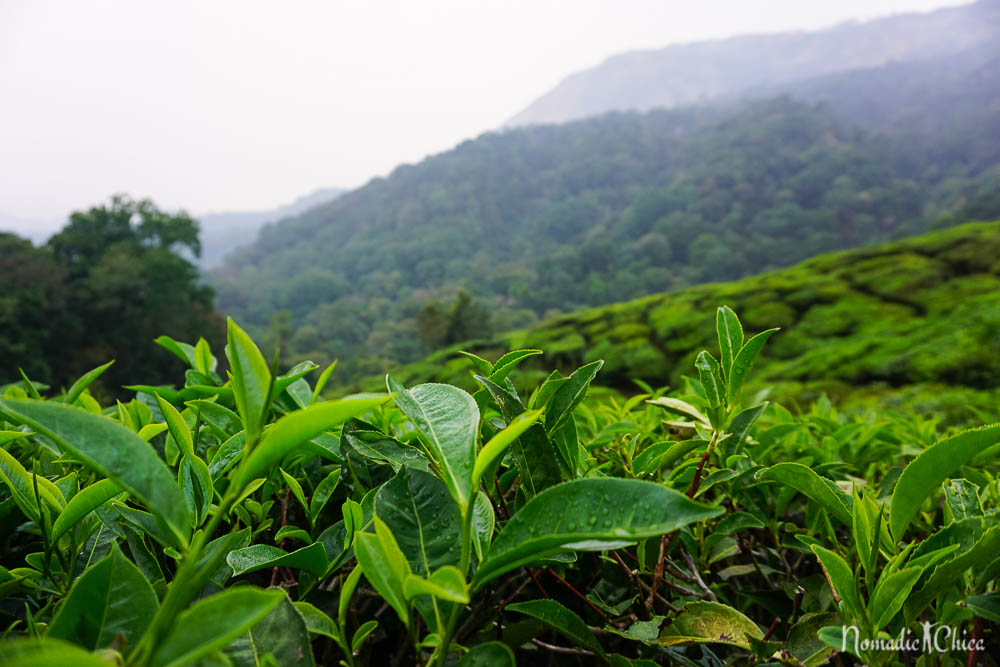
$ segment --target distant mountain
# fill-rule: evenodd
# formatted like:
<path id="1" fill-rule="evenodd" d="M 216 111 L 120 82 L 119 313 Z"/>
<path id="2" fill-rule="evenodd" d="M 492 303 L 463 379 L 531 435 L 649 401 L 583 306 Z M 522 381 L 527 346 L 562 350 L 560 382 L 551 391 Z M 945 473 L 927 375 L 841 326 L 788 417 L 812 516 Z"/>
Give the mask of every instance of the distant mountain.
<path id="1" fill-rule="evenodd" d="M 613 56 L 594 68 L 574 73 L 508 121 L 509 126 L 563 122 L 617 110 L 646 110 L 659 107 L 668 108 L 711 100 L 751 89 L 789 83 L 836 72 L 875 67 L 897 61 L 924 59 L 995 45 L 1000 35 L 1000 0 L 980 0 L 972 4 L 925 13 L 903 14 L 862 23 L 852 22 L 819 31 L 743 36 L 722 40 L 668 46 L 662 49 L 630 52 Z"/>
<path id="2" fill-rule="evenodd" d="M 252 243 L 262 225 L 298 215 L 311 208 L 331 201 L 344 193 L 345 189 L 333 188 L 324 188 L 298 198 L 294 202 L 271 210 L 261 211 L 229 212 L 209 213 L 196 216 L 201 224 L 202 255 L 199 263 L 205 269 L 213 268 L 221 264 L 224 257 L 238 247 Z"/>

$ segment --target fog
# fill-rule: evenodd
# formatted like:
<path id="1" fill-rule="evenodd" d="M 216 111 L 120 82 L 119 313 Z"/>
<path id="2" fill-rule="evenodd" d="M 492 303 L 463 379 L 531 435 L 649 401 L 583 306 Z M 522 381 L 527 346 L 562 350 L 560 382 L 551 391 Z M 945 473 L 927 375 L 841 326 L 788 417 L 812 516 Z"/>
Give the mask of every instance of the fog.
<path id="1" fill-rule="evenodd" d="M 963 4 L 938 0 L 845 0 L 833 2 L 718 0 L 700 3 L 672 2 L 523 1 L 466 3 L 455 2 L 324 2 L 264 3 L 232 2 L 88 3 L 29 1 L 0 3 L 0 198 L 0 226 L 35 233 L 59 225 L 70 211 L 104 201 L 115 191 L 154 199 L 160 206 L 197 212 L 270 208 L 323 186 L 352 187 L 499 125 L 572 72 L 592 65 L 617 52 L 739 34 L 820 28 L 843 21 Z"/>

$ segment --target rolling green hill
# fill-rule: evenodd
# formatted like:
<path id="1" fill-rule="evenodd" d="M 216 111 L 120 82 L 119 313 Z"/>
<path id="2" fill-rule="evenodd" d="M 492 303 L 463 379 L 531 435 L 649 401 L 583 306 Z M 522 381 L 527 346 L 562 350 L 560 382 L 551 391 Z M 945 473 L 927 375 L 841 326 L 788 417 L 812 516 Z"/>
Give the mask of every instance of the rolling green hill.
<path id="1" fill-rule="evenodd" d="M 462 348 L 491 360 L 511 349 L 536 348 L 545 351 L 537 366 L 527 365 L 526 381 L 554 366 L 568 373 L 586 361 L 605 359 L 598 382 L 617 389 L 636 392 L 633 377 L 652 384 L 679 386 L 684 374 L 691 374 L 696 353 L 705 347 L 716 348 L 711 336 L 716 308 L 724 303 L 735 309 L 751 333 L 778 325 L 782 330 L 770 340 L 752 383 L 775 386 L 782 399 L 812 400 L 824 392 L 844 405 L 878 402 L 891 406 L 940 411 L 954 418 L 969 417 L 968 404 L 995 417 L 1000 413 L 1000 221 L 969 224 L 881 246 L 822 255 L 789 268 L 733 282 L 707 284 L 558 317 L 539 326 L 449 348 L 419 362 L 390 371 L 408 385 L 418 381 L 444 381 L 471 387 L 472 363 L 457 351 Z M 378 389 L 383 380 L 373 377 L 349 389 Z"/>

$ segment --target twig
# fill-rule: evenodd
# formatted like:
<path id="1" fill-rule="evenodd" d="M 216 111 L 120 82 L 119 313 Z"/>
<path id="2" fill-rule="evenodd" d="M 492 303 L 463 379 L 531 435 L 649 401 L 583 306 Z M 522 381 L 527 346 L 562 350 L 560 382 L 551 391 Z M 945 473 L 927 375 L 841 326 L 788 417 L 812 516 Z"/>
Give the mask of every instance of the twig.
<path id="1" fill-rule="evenodd" d="M 543 596 L 548 599 L 551 599 L 551 597 L 543 587 L 538 579 L 537 574 L 534 569 L 529 567 L 530 568 L 526 568 L 531 579 Z"/>
<path id="2" fill-rule="evenodd" d="M 702 578 L 694 561 L 685 549 L 682 553 L 693 575 L 694 581 L 710 600 L 714 602 L 719 602 L 713 591 L 708 587 Z"/>
<path id="3" fill-rule="evenodd" d="M 763 637 L 761 641 L 766 642 L 770 638 L 777 626 L 779 622 L 779 618 L 776 617 L 772 623 Z"/>
<path id="4" fill-rule="evenodd" d="M 550 644 L 534 638 L 530 640 L 532 644 L 539 647 L 554 653 L 582 656 L 597 656 L 594 652 L 585 649 L 577 648 L 562 647 Z"/>
<path id="5" fill-rule="evenodd" d="M 505 517 L 509 519 L 511 514 L 504 495 L 500 486 L 499 482 L 499 478 L 494 478 L 495 486 L 499 499 L 503 507 L 504 511 Z"/>
<path id="6" fill-rule="evenodd" d="M 606 619 L 607 618 L 607 614 L 580 592 L 566 580 L 550 568 L 546 568 L 546 572 L 554 577 L 569 590 L 595 611 L 602 617 Z"/>
<path id="7" fill-rule="evenodd" d="M 970 641 L 970 647 L 967 660 L 967 667 L 975 667 L 979 662 L 979 652 L 977 647 L 980 641 L 983 629 L 983 619 L 980 617 L 976 617 Z"/>
<path id="8" fill-rule="evenodd" d="M 290 500 L 291 488 L 286 489 L 281 502 L 282 511 L 281 516 L 281 525 L 279 528 L 279 532 L 287 523 L 287 516 L 289 500 Z M 279 567 L 275 566 L 272 570 L 270 585 L 271 587 L 275 587 L 277 584 L 279 573 Z M 285 539 L 283 538 L 279 541 L 278 548 L 281 549 L 284 547 Z"/>

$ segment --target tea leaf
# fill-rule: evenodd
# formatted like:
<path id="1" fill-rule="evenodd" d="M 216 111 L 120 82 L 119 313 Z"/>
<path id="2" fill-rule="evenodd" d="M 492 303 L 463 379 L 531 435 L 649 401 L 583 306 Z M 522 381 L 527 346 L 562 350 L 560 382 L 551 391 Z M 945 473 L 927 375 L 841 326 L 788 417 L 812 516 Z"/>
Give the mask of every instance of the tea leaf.
<path id="1" fill-rule="evenodd" d="M 48 629 L 47 636 L 74 642 L 91 650 L 105 647 L 113 642 L 120 632 L 125 640 L 134 644 L 149 625 L 159 606 L 155 592 L 138 568 L 122 555 L 118 547 L 113 545 L 108 556 L 86 570 L 76 581 Z"/>
<path id="2" fill-rule="evenodd" d="M 728 380 L 728 397 L 730 402 L 734 401 L 738 396 L 743 384 L 748 376 L 752 366 L 767 341 L 778 329 L 774 328 L 759 333 L 747 341 L 737 354 L 733 361 L 731 376 Z"/>
<path id="3" fill-rule="evenodd" d="M 156 667 L 180 667 L 191 663 L 203 656 L 225 646 L 262 620 L 287 597 L 283 590 L 263 590 L 245 586 L 230 589 L 198 601 L 178 616 L 170 631 L 161 643 L 150 663 Z"/>
<path id="4" fill-rule="evenodd" d="M 279 419 L 264 435 L 260 442 L 238 468 L 238 476 L 234 482 L 239 487 L 246 485 L 251 480 L 266 472 L 294 448 L 353 417 L 357 417 L 377 407 L 386 401 L 389 397 L 357 397 L 319 403 L 302 410 L 294 412 Z"/>
<path id="5" fill-rule="evenodd" d="M 463 604 L 467 604 L 470 600 L 468 586 L 465 577 L 457 567 L 446 565 L 436 571 L 426 579 L 417 575 L 411 574 L 405 578 L 403 586 L 404 595 L 408 600 L 421 595 L 429 595 L 442 600 Z"/>
<path id="6" fill-rule="evenodd" d="M 431 474 L 402 467 L 392 479 L 381 487 L 376 498 L 376 514 L 392 534 L 414 573 L 424 576 L 444 565 L 455 565 L 459 564 L 462 523 L 460 511 L 444 483 Z"/>
<path id="7" fill-rule="evenodd" d="M 74 403 L 86 389 L 110 367 L 115 362 L 112 360 L 87 372 L 76 381 L 70 388 L 63 399 L 63 402 L 70 404 Z"/>
<path id="8" fill-rule="evenodd" d="M 532 349 L 522 349 L 509 352 L 505 354 L 492 365 L 492 369 L 484 372 L 480 369 L 481 374 L 488 375 L 491 380 L 495 382 L 502 382 L 519 363 L 528 357 L 542 354 L 542 350 Z"/>
<path id="9" fill-rule="evenodd" d="M 391 376 L 385 376 L 388 390 L 394 393 L 397 406 L 410 418 L 423 436 L 423 440 L 453 498 L 462 507 L 467 506 L 471 495 L 476 452 L 476 440 L 479 423 L 479 409 L 471 395 L 453 386 L 433 383 L 418 385 L 409 390 Z"/>
<path id="10" fill-rule="evenodd" d="M 850 507 L 847 501 L 850 497 L 840 491 L 833 482 L 821 477 L 809 467 L 798 463 L 787 462 L 777 464 L 758 473 L 757 478 L 761 480 L 775 480 L 792 488 L 805 495 L 828 511 L 846 526 L 853 526 L 853 521 Z"/>
<path id="11" fill-rule="evenodd" d="M 884 628 L 902 608 L 913 587 L 917 582 L 924 570 L 922 567 L 908 567 L 896 572 L 880 577 L 873 596 L 869 604 L 869 613 L 875 628 Z M 875 576 L 871 572 L 868 576 Z"/>
<path id="12" fill-rule="evenodd" d="M 357 535 L 355 543 L 355 555 L 365 577 L 395 611 L 405 626 L 410 627 L 409 610 L 403 588 L 404 582 L 410 571 L 407 561 L 389 531 L 377 516 L 375 522 L 376 534 L 364 533 Z"/>
<path id="13" fill-rule="evenodd" d="M 682 400 L 671 397 L 659 397 L 659 398 L 647 400 L 646 403 L 664 408 L 668 410 L 688 416 L 706 425 L 709 425 L 709 419 L 699 410 L 694 406 Z"/>
<path id="14" fill-rule="evenodd" d="M 847 562 L 836 553 L 818 545 L 813 545 L 811 549 L 818 559 L 830 582 L 837 595 L 841 598 L 853 614 L 860 615 L 862 608 L 856 579 L 853 572 Z"/>
<path id="15" fill-rule="evenodd" d="M 1000 526 L 994 526 L 985 532 L 972 548 L 958 555 L 954 558 L 940 563 L 931 573 L 924 584 L 907 598 L 904 605 L 905 616 L 908 622 L 913 619 L 940 594 L 944 592 L 963 576 L 968 569 L 994 558 L 1000 547 Z"/>
<path id="16" fill-rule="evenodd" d="M 721 367 L 724 379 L 731 381 L 733 361 L 743 345 L 744 336 L 742 326 L 735 312 L 727 306 L 722 306 L 717 309 L 716 327 L 720 350 Z"/>
<path id="17" fill-rule="evenodd" d="M 723 405 L 726 399 L 726 387 L 721 375 L 719 363 L 706 351 L 701 351 L 696 359 L 695 364 L 699 374 L 699 379 L 705 391 L 706 398 L 710 406 L 714 408 Z"/>
<path id="18" fill-rule="evenodd" d="M 62 640 L 45 638 L 47 639 L 16 639 L 0 642 L 0 662 L 9 667 L 43 667 L 59 665 L 71 665 L 75 667 L 111 667 L 111 663 L 94 654 Z"/>
<path id="19" fill-rule="evenodd" d="M 514 655 L 510 648 L 506 644 L 495 641 L 491 641 L 471 647 L 458 663 L 456 667 L 517 667 Z"/>
<path id="20" fill-rule="evenodd" d="M 234 396 L 239 413 L 243 420 L 244 428 L 251 443 L 259 436 L 268 407 L 267 402 L 270 396 L 272 379 L 269 367 L 254 342 L 231 318 L 227 318 L 228 332 L 228 342 L 226 353 L 230 363 Z"/>
<path id="21" fill-rule="evenodd" d="M 578 645 L 588 649 L 603 657 L 605 652 L 601 644 L 579 616 L 554 600 L 544 599 L 540 599 L 517 603 L 506 606 L 507 610 L 521 613 L 537 619 Z"/>
<path id="22" fill-rule="evenodd" d="M 150 445 L 126 428 L 104 417 L 92 415 L 81 409 L 57 403 L 34 401 L 0 400 L 0 408 L 16 420 L 53 440 L 59 448 L 115 482 L 144 504 L 164 523 L 182 544 L 186 544 L 189 533 L 185 501 L 175 483 L 173 476 Z"/>
<path id="23" fill-rule="evenodd" d="M 13 498 L 17 505 L 26 516 L 37 523 L 40 519 L 39 509 L 36 501 L 34 489 L 34 475 L 26 470 L 17 459 L 4 449 L 0 449 L 0 478 L 8 487 Z M 63 495 L 47 479 L 39 482 L 38 490 L 40 499 L 56 514 L 62 511 L 64 502 L 60 503 L 55 494 Z"/>
<path id="24" fill-rule="evenodd" d="M 707 601 L 687 602 L 674 622 L 663 630 L 656 643 L 668 646 L 691 643 L 726 643 L 749 649 L 751 645 L 751 640 L 760 640 L 764 636 L 757 625 L 743 614 L 728 605 Z"/>
<path id="25" fill-rule="evenodd" d="M 339 642 L 339 632 L 335 621 L 324 612 L 308 602 L 300 601 L 293 603 L 304 619 L 309 632 L 328 637 Z"/>
<path id="26" fill-rule="evenodd" d="M 519 437 L 539 419 L 544 410 L 535 410 L 523 413 L 511 421 L 506 427 L 501 430 L 483 446 L 476 457 L 473 473 L 473 488 L 477 488 L 484 472 L 497 457 L 501 456 L 510 444 Z"/>
<path id="27" fill-rule="evenodd" d="M 549 400 L 545 403 L 545 429 L 550 434 L 556 431 L 585 397 L 593 379 L 604 364 L 604 360 L 597 360 L 581 367 L 572 373 L 567 381 L 559 385 Z"/>
<path id="28" fill-rule="evenodd" d="M 917 513 L 925 498 L 947 478 L 982 450 L 1000 441 L 1000 423 L 989 426 L 969 430 L 936 443 L 922 452 L 903 469 L 892 495 L 889 520 L 890 531 L 895 539 L 900 539 L 909 523 Z"/>
<path id="29" fill-rule="evenodd" d="M 678 492 L 655 483 L 635 480 L 594 478 L 566 482 L 545 490 L 530 500 L 506 524 L 494 541 L 474 580 L 476 587 L 512 569 L 567 550 L 604 550 L 602 543 L 627 543 L 668 533 L 695 521 L 718 516 L 724 510 L 692 501 Z"/>
<path id="30" fill-rule="evenodd" d="M 120 493 L 122 489 L 113 480 L 105 479 L 85 487 L 72 498 L 53 523 L 51 541 L 55 542 L 68 530 L 72 528 L 75 524 L 92 511 Z"/>
<path id="31" fill-rule="evenodd" d="M 976 616 L 994 623 L 1000 623 L 1000 594 L 996 593 L 988 593 L 967 598 L 964 605 Z"/>

